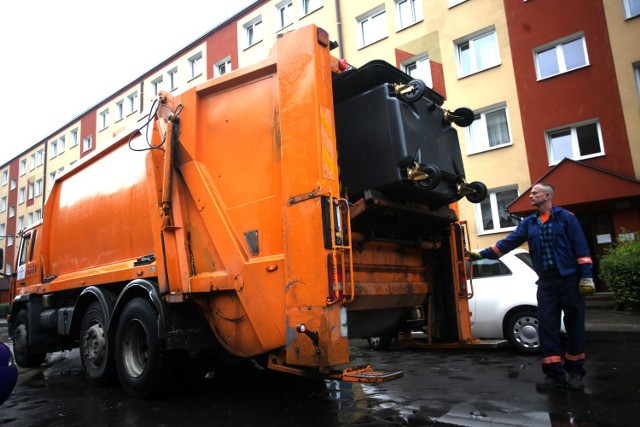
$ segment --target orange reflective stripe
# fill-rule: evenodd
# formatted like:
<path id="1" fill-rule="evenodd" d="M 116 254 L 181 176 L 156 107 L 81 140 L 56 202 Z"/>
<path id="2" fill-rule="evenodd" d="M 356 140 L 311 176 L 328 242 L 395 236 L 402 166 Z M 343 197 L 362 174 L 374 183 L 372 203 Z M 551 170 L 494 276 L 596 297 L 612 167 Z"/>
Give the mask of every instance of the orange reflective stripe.
<path id="1" fill-rule="evenodd" d="M 582 353 L 577 355 L 573 355 L 568 353 L 566 353 L 565 356 L 566 359 L 570 361 L 577 361 L 584 360 L 585 358 L 585 353 Z"/>
<path id="2" fill-rule="evenodd" d="M 493 245 L 492 244 L 491 249 L 498 257 L 502 257 L 504 255 L 497 246 L 498 245 Z"/>
<path id="3" fill-rule="evenodd" d="M 577 258 L 578 265 L 579 264 L 592 264 L 592 258 L 590 257 L 579 257 L 581 258 Z"/>
<path id="4" fill-rule="evenodd" d="M 542 364 L 562 363 L 562 357 L 560 356 L 551 356 L 543 358 L 542 359 Z"/>

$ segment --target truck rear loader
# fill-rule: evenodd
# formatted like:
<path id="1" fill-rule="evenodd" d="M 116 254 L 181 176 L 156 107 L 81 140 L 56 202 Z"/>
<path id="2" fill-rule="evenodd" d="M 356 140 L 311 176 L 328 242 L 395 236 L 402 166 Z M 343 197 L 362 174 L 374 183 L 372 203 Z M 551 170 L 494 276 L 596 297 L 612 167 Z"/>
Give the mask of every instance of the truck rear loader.
<path id="1" fill-rule="evenodd" d="M 279 36 L 268 59 L 209 81 L 174 97 L 162 91 L 140 127 L 119 138 L 56 179 L 44 206 L 43 220 L 22 231 L 11 286 L 12 301 L 8 327 L 19 366 L 38 366 L 50 352 L 79 347 L 83 372 L 89 381 L 101 386 L 117 378 L 128 395 L 144 398 L 163 394 L 185 370 L 199 371 L 252 357 L 270 369 L 306 376 L 377 382 L 401 376 L 401 372 L 384 372 L 349 366 L 349 339 L 392 334 L 412 323 L 429 321 L 434 340 L 459 341 L 471 340 L 463 262 L 464 240 L 450 204 L 464 197 L 479 203 L 487 194 L 480 182 L 466 183 L 457 135 L 450 123 L 470 124 L 474 113 L 464 107 L 451 112 L 442 108 L 443 97 L 388 64 L 377 60 L 356 70 L 330 56 L 331 43 L 325 30 L 311 26 Z"/>

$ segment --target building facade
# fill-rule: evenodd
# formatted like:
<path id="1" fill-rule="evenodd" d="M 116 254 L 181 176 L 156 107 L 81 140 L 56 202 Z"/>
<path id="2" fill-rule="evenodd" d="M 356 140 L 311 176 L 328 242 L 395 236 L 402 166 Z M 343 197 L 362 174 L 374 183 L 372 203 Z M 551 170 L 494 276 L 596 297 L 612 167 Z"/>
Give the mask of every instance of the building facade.
<path id="1" fill-rule="evenodd" d="M 323 27 L 340 46 L 332 52 L 357 67 L 373 59 L 386 60 L 445 96 L 445 109 L 467 106 L 475 111 L 475 121 L 469 128 L 458 128 L 468 181 L 482 181 L 489 187 L 489 197 L 477 206 L 462 200 L 458 206 L 461 218 L 468 221 L 473 247 L 486 247 L 516 228 L 517 218 L 532 211 L 527 199 L 529 187 L 542 179 L 557 186 L 557 202 L 575 212 L 588 235 L 592 251 L 598 256 L 618 235 L 640 230 L 640 44 L 632 42 L 640 39 L 640 0 L 464 0 L 259 0 L 69 122 L 42 141 L 0 166 L 0 246 L 5 252 L 5 272 L 11 272 L 19 230 L 42 218 L 44 199 L 54 179 L 77 162 L 142 124 L 159 90 L 179 93 L 191 87 L 266 58 L 278 34 L 311 24 Z M 0 302 L 5 298 L 6 280 L 0 282 Z"/>

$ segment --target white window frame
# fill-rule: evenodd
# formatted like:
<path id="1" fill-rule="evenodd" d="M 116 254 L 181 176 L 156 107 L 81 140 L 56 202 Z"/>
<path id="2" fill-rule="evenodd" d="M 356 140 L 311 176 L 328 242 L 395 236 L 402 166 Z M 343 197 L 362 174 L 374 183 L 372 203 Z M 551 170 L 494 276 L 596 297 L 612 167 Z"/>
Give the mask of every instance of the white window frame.
<path id="1" fill-rule="evenodd" d="M 16 231 L 19 232 L 23 230 L 24 228 L 24 216 L 19 216 L 17 222 L 17 227 Z"/>
<path id="2" fill-rule="evenodd" d="M 30 181 L 29 181 L 27 185 L 27 200 L 31 200 L 34 198 L 35 188 L 35 183 Z"/>
<path id="3" fill-rule="evenodd" d="M 423 15 L 422 0 L 394 0 L 395 11 L 396 31 L 400 31 L 424 20 L 424 16 Z M 403 22 L 402 16 L 403 18 L 402 12 L 405 8 L 409 8 L 410 22 Z"/>
<path id="4" fill-rule="evenodd" d="M 19 172 L 20 176 L 22 176 L 26 174 L 27 168 L 27 161 L 26 159 L 22 159 L 20 162 Z"/>
<path id="5" fill-rule="evenodd" d="M 189 80 L 193 80 L 203 74 L 203 56 L 202 52 L 198 52 L 198 53 L 194 55 L 188 59 L 189 67 Z"/>
<path id="6" fill-rule="evenodd" d="M 506 103 L 503 103 L 477 110 L 475 114 L 474 122 L 464 130 L 466 143 L 467 153 L 469 155 L 502 148 L 513 145 L 509 115 Z M 495 146 L 490 146 L 489 131 L 487 120 L 487 115 L 499 111 L 504 111 L 508 134 L 508 142 L 503 143 Z"/>
<path id="7" fill-rule="evenodd" d="M 99 130 L 101 131 L 105 129 L 109 126 L 109 109 L 105 109 L 99 113 Z"/>
<path id="8" fill-rule="evenodd" d="M 51 159 L 55 158 L 58 154 L 58 140 L 56 139 L 50 142 L 50 159 Z"/>
<path id="9" fill-rule="evenodd" d="M 623 0 L 624 12 L 625 16 L 625 20 L 631 19 L 640 16 L 640 1 L 636 0 Z"/>
<path id="10" fill-rule="evenodd" d="M 41 179 L 39 179 L 35 181 L 34 192 L 34 197 L 38 197 L 42 195 L 43 187 L 43 180 Z"/>
<path id="11" fill-rule="evenodd" d="M 486 70 L 499 66 L 501 63 L 500 51 L 498 43 L 497 33 L 495 27 L 490 27 L 461 38 L 454 41 L 457 67 L 458 78 L 462 78 L 479 73 Z M 481 40 L 488 40 L 487 37 L 491 38 L 493 42 L 493 54 L 488 62 L 478 65 L 478 56 L 482 54 L 480 50 Z M 463 64 L 463 57 L 462 50 L 465 45 L 468 46 L 469 54 L 469 70 L 465 70 Z"/>
<path id="12" fill-rule="evenodd" d="M 584 68 L 590 66 L 585 37 L 581 32 L 552 42 L 536 48 L 533 50 L 534 62 L 536 70 L 537 80 L 539 81 L 554 77 L 572 71 Z M 579 40 L 582 42 L 582 47 L 585 63 L 581 65 L 571 68 L 567 68 L 566 60 L 564 54 L 563 46 Z M 553 50 L 558 68 L 559 72 L 543 76 L 540 69 L 539 58 L 541 54 Z"/>
<path id="13" fill-rule="evenodd" d="M 300 0 L 301 14 L 301 18 L 311 14 L 322 7 L 324 4 L 324 0 Z"/>
<path id="14" fill-rule="evenodd" d="M 169 91 L 173 91 L 177 89 L 178 88 L 178 84 L 177 80 L 178 76 L 178 71 L 177 67 L 168 71 L 167 74 L 169 82 Z"/>
<path id="15" fill-rule="evenodd" d="M 9 218 L 13 218 L 15 216 L 16 210 L 15 205 L 11 205 L 10 207 L 9 205 L 9 215 L 8 213 Z"/>
<path id="16" fill-rule="evenodd" d="M 294 15 L 293 0 L 286 0 L 276 4 L 277 17 L 278 25 L 278 30 L 285 28 L 293 24 L 294 20 Z"/>
<path id="17" fill-rule="evenodd" d="M 552 136 L 561 132 L 569 131 L 571 140 L 570 139 L 572 156 L 570 158 L 574 160 L 581 160 L 603 156 L 605 155 L 604 144 L 600 123 L 598 119 L 594 119 L 573 124 L 552 129 L 546 131 L 545 135 L 548 157 L 550 166 L 558 164 L 564 157 L 557 159 L 554 157 L 552 144 L 553 140 Z M 577 129 L 581 127 L 588 126 L 595 124 L 596 126 L 600 152 L 584 155 L 580 155 L 579 148 L 579 142 L 577 134 Z"/>
<path id="18" fill-rule="evenodd" d="M 127 116 L 132 114 L 138 111 L 138 92 L 136 91 L 127 96 L 127 103 L 126 114 Z"/>
<path id="19" fill-rule="evenodd" d="M 448 0 L 448 8 L 451 8 L 459 4 L 466 2 L 468 0 Z"/>
<path id="20" fill-rule="evenodd" d="M 507 216 L 506 206 L 519 197 L 519 194 L 517 185 L 510 185 L 489 190 L 485 201 L 474 205 L 476 220 L 477 235 L 500 233 L 513 231 L 518 225 L 503 227 L 500 222 L 500 209 L 498 205 L 498 194 L 501 193 L 516 191 L 516 197 L 504 206 L 503 214 Z M 497 224 L 498 228 L 489 229 L 485 229 L 484 219 L 482 215 L 482 207 L 486 205 L 488 202 L 491 212 L 491 218 L 489 219 L 493 224 Z"/>
<path id="21" fill-rule="evenodd" d="M 163 77 L 159 75 L 159 77 L 151 81 L 151 83 L 153 90 L 153 96 L 157 96 L 162 88 L 163 81 Z"/>
<path id="22" fill-rule="evenodd" d="M 84 140 L 83 141 L 82 152 L 86 152 L 92 149 L 93 146 L 92 141 L 93 140 L 92 135 L 90 135 L 86 137 L 82 139 Z"/>
<path id="23" fill-rule="evenodd" d="M 70 132 L 71 138 L 71 143 L 70 147 L 74 147 L 78 145 L 78 137 L 79 131 L 78 129 L 74 129 Z"/>
<path id="24" fill-rule="evenodd" d="M 423 54 L 414 57 L 402 62 L 402 68 L 405 73 L 409 74 L 412 78 L 421 80 L 425 83 L 428 88 L 433 88 L 433 84 L 430 61 L 428 54 Z"/>
<path id="25" fill-rule="evenodd" d="M 243 25 L 244 30 L 245 34 L 245 48 L 249 48 L 259 43 L 263 40 L 263 27 L 264 27 L 261 14 Z"/>
<path id="26" fill-rule="evenodd" d="M 10 191 L 15 189 L 17 186 L 17 180 L 15 178 L 11 178 L 10 183 Z"/>
<path id="27" fill-rule="evenodd" d="M 116 102 L 116 122 L 117 122 L 123 119 L 125 115 L 124 112 L 124 100 L 118 100 L 120 101 Z"/>
<path id="28" fill-rule="evenodd" d="M 43 165 L 44 161 L 44 151 L 43 149 L 36 151 L 36 166 L 40 166 Z"/>
<path id="29" fill-rule="evenodd" d="M 21 204 L 25 202 L 26 198 L 26 189 L 25 187 L 21 187 L 18 192 L 18 204 Z"/>
<path id="30" fill-rule="evenodd" d="M 384 4 L 382 4 L 356 18 L 358 39 L 357 45 L 358 49 L 364 48 L 388 37 L 388 30 L 386 10 Z M 375 29 L 375 25 L 378 25 L 377 31 L 373 31 L 370 35 L 364 26 L 371 26 Z"/>
<path id="31" fill-rule="evenodd" d="M 36 158 L 35 153 L 32 153 L 29 158 L 29 170 L 31 171 L 35 169 L 36 165 Z"/>
<path id="32" fill-rule="evenodd" d="M 213 73 L 214 77 L 219 77 L 231 71 L 232 70 L 231 65 L 231 58 L 232 57 L 228 56 L 224 58 L 215 63 L 213 69 Z"/>
<path id="33" fill-rule="evenodd" d="M 7 198 L 5 195 L 0 201 L 0 212 L 5 212 L 7 209 Z"/>
<path id="34" fill-rule="evenodd" d="M 9 180 L 9 172 L 8 170 L 4 170 L 3 172 L 2 170 L 2 186 L 6 186 L 8 184 Z"/>
<path id="35" fill-rule="evenodd" d="M 66 139 L 64 135 L 58 138 L 58 154 L 61 154 L 65 152 L 65 149 Z"/>

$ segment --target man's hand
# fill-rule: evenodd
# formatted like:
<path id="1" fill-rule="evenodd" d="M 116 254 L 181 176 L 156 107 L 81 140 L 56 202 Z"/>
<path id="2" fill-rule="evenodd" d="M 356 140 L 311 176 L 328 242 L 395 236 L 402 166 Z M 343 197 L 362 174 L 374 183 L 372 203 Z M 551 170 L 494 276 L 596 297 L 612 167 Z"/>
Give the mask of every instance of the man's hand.
<path id="1" fill-rule="evenodd" d="M 482 259 L 482 257 L 478 252 L 472 251 L 467 251 L 466 254 L 472 261 L 476 261 Z"/>
<path id="2" fill-rule="evenodd" d="M 592 278 L 581 278 L 579 284 L 579 289 L 580 293 L 584 296 L 593 295 L 595 292 L 595 286 L 594 282 Z"/>

